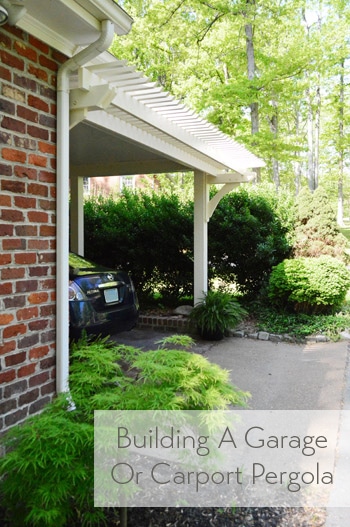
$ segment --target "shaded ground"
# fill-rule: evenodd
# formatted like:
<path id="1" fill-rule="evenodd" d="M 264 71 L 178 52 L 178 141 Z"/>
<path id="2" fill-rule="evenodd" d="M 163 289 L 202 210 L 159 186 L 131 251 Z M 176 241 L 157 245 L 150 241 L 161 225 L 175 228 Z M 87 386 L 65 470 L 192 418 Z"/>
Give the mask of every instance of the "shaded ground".
<path id="1" fill-rule="evenodd" d="M 240 508 L 234 509 L 212 508 L 131 508 L 127 510 L 127 527 L 325 527 L 325 509 L 279 508 Z M 109 510 L 107 527 L 121 527 L 121 522 L 118 510 Z M 12 527 L 11 521 L 6 521 L 3 516 L 3 511 L 0 505 L 0 526 L 5 527 Z M 68 527 L 79 527 L 75 523 Z"/>
<path id="2" fill-rule="evenodd" d="M 209 360 L 230 371 L 230 379 L 238 388 L 251 393 L 250 408 L 256 410 L 337 410 L 342 406 L 348 357 L 348 341 L 319 343 L 297 344 L 228 337 L 218 342 L 198 340 L 192 351 L 203 355 Z M 160 331 L 135 329 L 129 332 L 124 332 L 113 336 L 114 342 L 130 345 L 146 350 L 157 349 L 159 346 L 158 341 L 168 334 Z"/>

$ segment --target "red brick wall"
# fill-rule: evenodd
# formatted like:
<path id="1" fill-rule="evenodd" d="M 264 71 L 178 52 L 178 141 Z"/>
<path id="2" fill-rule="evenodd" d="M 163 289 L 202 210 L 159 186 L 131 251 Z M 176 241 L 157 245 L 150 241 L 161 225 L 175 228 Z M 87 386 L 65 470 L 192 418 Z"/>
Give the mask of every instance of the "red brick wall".
<path id="1" fill-rule="evenodd" d="M 56 76 L 58 65 L 65 59 L 42 42 L 18 29 L 4 26 L 0 29 L 0 361 L 0 432 L 42 409 L 45 404 L 50 401 L 55 391 L 55 263 L 56 155 Z"/>

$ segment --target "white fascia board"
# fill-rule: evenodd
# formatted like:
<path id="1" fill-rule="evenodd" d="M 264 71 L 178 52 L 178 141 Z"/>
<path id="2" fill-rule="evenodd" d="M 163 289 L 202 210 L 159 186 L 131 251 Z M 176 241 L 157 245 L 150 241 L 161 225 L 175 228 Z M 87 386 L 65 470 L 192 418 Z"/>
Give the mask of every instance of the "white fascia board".
<path id="1" fill-rule="evenodd" d="M 84 5 L 84 1 L 81 6 L 80 4 L 74 0 L 55 0 L 55 3 L 63 5 L 69 9 L 73 14 L 77 16 L 83 20 L 91 26 L 100 31 L 100 24 L 98 19 L 87 11 Z"/>
<path id="2" fill-rule="evenodd" d="M 18 27 L 30 34 L 35 35 L 35 37 L 61 52 L 69 57 L 73 56 L 77 51 L 78 47 L 76 43 L 62 36 L 62 32 L 60 27 L 55 25 L 55 20 L 54 20 L 51 28 L 37 17 L 32 16 L 30 13 L 30 6 L 28 6 L 28 10 L 26 13 L 18 23 Z M 73 0 L 54 0 L 59 4 L 63 5 L 71 11 L 74 16 L 81 19 L 86 27 L 89 27 L 96 40 L 100 33 L 100 22 L 83 8 Z"/>
<path id="3" fill-rule="evenodd" d="M 19 22 L 17 26 L 21 29 L 29 34 L 34 35 L 39 40 L 47 44 L 51 47 L 59 51 L 68 57 L 72 57 L 77 51 L 77 46 L 73 43 L 65 38 L 58 32 L 50 28 L 45 24 L 42 23 L 37 19 L 28 14 L 26 14 Z"/>
<path id="4" fill-rule="evenodd" d="M 98 127 L 107 129 L 111 133 L 115 133 L 129 140 L 135 141 L 141 145 L 161 154 L 165 157 L 183 165 L 191 170 L 198 170 L 216 177 L 219 172 L 223 173 L 228 167 L 214 160 L 207 159 L 208 161 L 203 160 L 201 155 L 198 157 L 186 149 L 186 151 L 165 141 L 161 137 L 156 137 L 148 132 L 107 113 L 103 111 L 93 111 L 88 114 L 86 121 L 90 122 Z"/>
<path id="5" fill-rule="evenodd" d="M 207 177 L 207 184 L 238 184 L 252 182 L 256 176 L 256 174 L 247 172 L 242 170 L 242 173 L 237 172 L 233 172 L 220 175 L 216 177 L 209 175 Z"/>

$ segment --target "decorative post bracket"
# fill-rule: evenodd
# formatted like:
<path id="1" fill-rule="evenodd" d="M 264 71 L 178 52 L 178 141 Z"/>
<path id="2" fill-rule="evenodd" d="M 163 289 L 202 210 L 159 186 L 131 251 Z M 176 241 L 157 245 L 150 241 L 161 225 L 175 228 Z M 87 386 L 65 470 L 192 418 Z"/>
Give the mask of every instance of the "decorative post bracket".
<path id="1" fill-rule="evenodd" d="M 208 175 L 206 177 L 206 184 L 223 184 L 223 186 L 216 194 L 213 198 L 209 200 L 207 207 L 207 222 L 210 219 L 218 204 L 222 198 L 226 194 L 242 183 L 247 183 L 253 181 L 255 178 L 255 174 L 247 171 L 243 173 L 234 172 L 221 175 L 216 177 Z"/>
<path id="2" fill-rule="evenodd" d="M 116 89 L 112 87 L 107 83 L 93 74 L 85 68 L 80 68 L 78 72 L 78 86 L 70 90 L 70 129 L 86 118 L 88 112 L 94 110 L 107 109 L 115 97 L 116 95 Z"/>

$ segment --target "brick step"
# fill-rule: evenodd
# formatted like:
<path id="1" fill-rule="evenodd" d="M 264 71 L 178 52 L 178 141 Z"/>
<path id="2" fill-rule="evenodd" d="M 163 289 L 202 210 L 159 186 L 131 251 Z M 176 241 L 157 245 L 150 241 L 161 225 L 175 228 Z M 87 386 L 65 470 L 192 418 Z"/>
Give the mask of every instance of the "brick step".
<path id="1" fill-rule="evenodd" d="M 146 328 L 151 328 L 157 330 L 167 331 L 182 332 L 189 332 L 189 325 L 188 318 L 184 317 L 180 315 L 160 316 L 152 315 L 143 315 L 141 314 L 138 320 L 137 327 L 141 329 Z"/>

